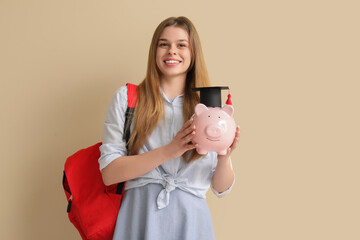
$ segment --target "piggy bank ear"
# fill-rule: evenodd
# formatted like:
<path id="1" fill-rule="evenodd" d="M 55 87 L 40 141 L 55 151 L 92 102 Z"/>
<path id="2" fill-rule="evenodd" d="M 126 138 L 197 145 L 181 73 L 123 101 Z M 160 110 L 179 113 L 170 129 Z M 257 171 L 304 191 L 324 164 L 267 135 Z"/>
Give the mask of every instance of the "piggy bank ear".
<path id="1" fill-rule="evenodd" d="M 234 108 L 230 105 L 226 105 L 221 109 L 228 114 L 230 116 L 232 116 L 234 112 Z"/>
<path id="2" fill-rule="evenodd" d="M 195 114 L 198 116 L 203 112 L 208 110 L 208 108 L 203 104 L 200 103 L 196 105 L 195 108 Z"/>

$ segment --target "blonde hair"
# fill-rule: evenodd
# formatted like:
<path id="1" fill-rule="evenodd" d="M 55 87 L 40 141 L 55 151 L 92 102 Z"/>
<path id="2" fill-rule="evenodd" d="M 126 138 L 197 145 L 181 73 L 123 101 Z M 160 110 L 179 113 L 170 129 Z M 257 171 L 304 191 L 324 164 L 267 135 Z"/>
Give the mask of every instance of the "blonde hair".
<path id="1" fill-rule="evenodd" d="M 195 87 L 204 87 L 209 86 L 209 80 L 207 71 L 198 34 L 193 24 L 188 18 L 182 16 L 180 17 L 171 17 L 166 19 L 160 23 L 154 32 L 150 46 L 148 58 L 147 70 L 145 78 L 139 85 L 137 89 L 138 93 L 138 102 L 135 110 L 133 127 L 129 143 L 130 155 L 138 154 L 140 149 L 156 126 L 160 118 L 164 113 L 164 108 L 163 99 L 160 92 L 160 71 L 156 63 L 156 52 L 160 36 L 165 28 L 171 26 L 181 27 L 189 33 L 190 46 L 192 54 L 191 63 L 189 67 L 186 79 L 184 94 L 183 113 L 185 122 L 193 115 L 195 106 L 199 101 L 199 94 L 191 90 Z M 200 156 L 196 151 L 192 150 L 190 154 L 185 153 L 183 156 L 185 161 L 191 161 L 199 158 Z"/>

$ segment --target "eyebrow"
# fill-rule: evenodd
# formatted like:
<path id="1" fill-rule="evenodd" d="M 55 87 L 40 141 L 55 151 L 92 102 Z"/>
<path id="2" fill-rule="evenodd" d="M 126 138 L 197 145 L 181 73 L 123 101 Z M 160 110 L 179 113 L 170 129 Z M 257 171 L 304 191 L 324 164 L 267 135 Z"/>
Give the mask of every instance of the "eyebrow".
<path id="1" fill-rule="evenodd" d="M 188 40 L 184 39 L 180 39 L 176 41 L 179 42 L 185 42 L 183 41 L 188 42 Z M 169 41 L 166 39 L 159 39 L 159 41 Z"/>

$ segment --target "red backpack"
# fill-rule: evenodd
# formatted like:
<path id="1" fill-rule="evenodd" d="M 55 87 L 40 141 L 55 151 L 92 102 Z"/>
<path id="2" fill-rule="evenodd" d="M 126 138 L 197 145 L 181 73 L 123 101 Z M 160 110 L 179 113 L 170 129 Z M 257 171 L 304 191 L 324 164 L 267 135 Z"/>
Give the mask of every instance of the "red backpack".
<path id="1" fill-rule="evenodd" d="M 65 163 L 63 177 L 63 186 L 68 202 L 67 210 L 69 218 L 79 232 L 83 240 L 112 240 L 118 213 L 124 193 L 125 186 L 125 182 L 108 186 L 104 185 L 99 167 L 98 160 L 100 156 L 100 152 L 99 148 L 102 143 L 100 142 L 92 146 L 78 151 L 67 159 Z M 132 84 L 127 84 L 128 106 L 126 112 L 124 129 L 134 111 L 138 96 L 136 90 L 137 86 Z M 130 129 L 123 136 L 127 143 L 130 136 Z"/>

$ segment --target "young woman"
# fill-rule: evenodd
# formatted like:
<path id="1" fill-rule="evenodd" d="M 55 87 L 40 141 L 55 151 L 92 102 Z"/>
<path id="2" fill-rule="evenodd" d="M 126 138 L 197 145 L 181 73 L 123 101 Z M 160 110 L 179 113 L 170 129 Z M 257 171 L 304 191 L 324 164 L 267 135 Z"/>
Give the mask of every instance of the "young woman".
<path id="1" fill-rule="evenodd" d="M 126 149 L 126 144 L 123 139 L 125 113 L 127 105 L 127 90 L 126 86 L 120 88 L 115 94 L 107 111 L 103 135 L 103 144 L 100 149 L 101 155 L 99 161 L 104 183 L 108 185 L 120 182 L 126 181 L 126 190 L 118 216 L 114 235 L 114 239 L 139 240 L 185 240 L 189 239 L 204 240 L 215 239 L 211 217 L 205 198 L 206 193 L 210 186 L 215 194 L 220 197 L 229 192 L 234 182 L 234 175 L 231 165 L 230 155 L 239 141 L 240 131 L 237 127 L 234 142 L 225 155 L 219 156 L 214 152 L 210 152 L 206 155 L 199 155 L 195 150 L 195 145 L 191 141 L 196 133 L 196 128 L 190 119 L 193 114 L 195 105 L 200 102 L 198 93 L 192 91 L 191 88 L 210 86 L 206 68 L 197 31 L 189 19 L 182 17 L 176 18 L 172 17 L 162 21 L 155 31 L 150 46 L 147 71 L 145 78 L 138 87 L 139 96 L 133 120 L 131 126 L 131 137 L 129 141 L 129 154 Z"/>

